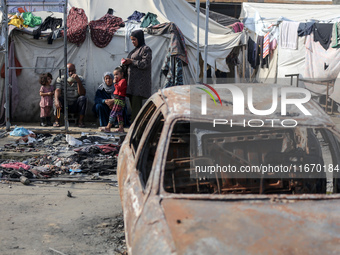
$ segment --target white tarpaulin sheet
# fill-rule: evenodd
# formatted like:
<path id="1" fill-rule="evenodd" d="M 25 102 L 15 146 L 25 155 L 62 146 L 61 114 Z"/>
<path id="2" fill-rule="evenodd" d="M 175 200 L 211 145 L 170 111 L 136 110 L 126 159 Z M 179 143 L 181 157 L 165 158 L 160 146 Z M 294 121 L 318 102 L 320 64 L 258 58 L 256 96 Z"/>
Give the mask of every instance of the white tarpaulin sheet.
<path id="1" fill-rule="evenodd" d="M 188 53 L 189 64 L 184 70 L 184 83 L 192 83 L 196 70 L 196 22 L 197 18 L 195 8 L 183 0 L 145 0 L 141 1 L 129 0 L 103 0 L 99 1 L 89 0 L 69 0 L 68 6 L 84 9 L 89 21 L 98 19 L 105 15 L 110 7 L 114 10 L 113 15 L 120 17 L 125 21 L 135 10 L 146 13 L 150 12 L 156 14 L 159 22 L 174 22 L 180 29 L 184 36 Z M 87 111 L 90 115 L 95 92 L 98 86 L 102 81 L 103 72 L 111 71 L 120 64 L 120 60 L 128 54 L 125 50 L 125 29 L 121 28 L 116 32 L 108 46 L 104 48 L 99 48 L 94 45 L 88 32 L 85 42 L 79 47 L 68 42 L 68 62 L 75 63 L 78 74 L 84 75 L 89 103 Z M 35 67 L 38 57 L 52 57 L 54 62 L 54 67 L 63 67 L 63 39 L 58 39 L 47 45 L 46 39 L 34 40 L 31 35 L 15 32 L 13 38 L 16 44 L 16 55 L 22 66 L 29 67 Z M 20 103 L 15 113 L 14 120 L 28 121 L 34 118 L 38 121 L 39 115 L 39 90 L 40 86 L 38 80 L 39 75 L 31 69 L 24 69 L 18 79 Z M 238 46 L 243 34 L 234 32 L 210 19 L 209 26 L 208 64 L 220 67 L 221 60 L 227 56 L 233 47 Z M 146 43 L 153 50 L 152 71 L 152 92 L 156 92 L 160 86 L 161 67 L 169 45 L 169 36 L 152 36 L 145 33 Z M 205 16 L 200 13 L 200 51 L 202 56 L 204 51 L 205 21 Z M 54 78 L 59 74 L 56 68 L 52 73 Z M 4 91 L 3 87 L 4 79 L 1 79 L 0 91 Z M 58 13 L 58 17 L 63 14 Z"/>

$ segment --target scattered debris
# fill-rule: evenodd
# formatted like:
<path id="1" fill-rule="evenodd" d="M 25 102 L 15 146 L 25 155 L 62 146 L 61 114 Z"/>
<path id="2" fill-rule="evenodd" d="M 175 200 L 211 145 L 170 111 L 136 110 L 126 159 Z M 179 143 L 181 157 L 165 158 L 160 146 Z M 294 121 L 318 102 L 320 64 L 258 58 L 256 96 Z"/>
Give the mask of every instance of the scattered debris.
<path id="1" fill-rule="evenodd" d="M 31 131 L 18 127 L 16 133 L 25 135 L 11 143 L 7 143 L 0 150 L 5 152 L 0 159 L 0 180 L 15 180 L 20 181 L 21 176 L 26 177 L 28 181 L 44 181 L 53 177 L 55 181 L 65 181 L 67 178 L 58 178 L 62 176 L 74 176 L 83 177 L 88 174 L 89 178 L 83 178 L 78 181 L 102 181 L 99 176 L 114 174 L 116 173 L 117 157 L 120 147 L 115 136 L 99 136 L 82 133 L 81 138 L 76 138 L 68 134 L 53 134 L 39 133 L 35 134 Z M 94 179 L 93 174 L 97 174 Z M 27 131 L 30 134 L 26 135 Z M 33 156 L 32 152 L 36 153 Z"/>
<path id="2" fill-rule="evenodd" d="M 25 185 L 29 185 L 30 184 L 30 180 L 26 177 L 25 176 L 21 176 L 20 178 L 20 182 L 24 184 Z"/>
<path id="3" fill-rule="evenodd" d="M 58 254 L 63 255 L 67 255 L 63 253 L 50 247 L 49 250 L 50 250 Z"/>
<path id="4" fill-rule="evenodd" d="M 73 198 L 72 193 L 69 191 L 67 191 L 67 197 Z"/>

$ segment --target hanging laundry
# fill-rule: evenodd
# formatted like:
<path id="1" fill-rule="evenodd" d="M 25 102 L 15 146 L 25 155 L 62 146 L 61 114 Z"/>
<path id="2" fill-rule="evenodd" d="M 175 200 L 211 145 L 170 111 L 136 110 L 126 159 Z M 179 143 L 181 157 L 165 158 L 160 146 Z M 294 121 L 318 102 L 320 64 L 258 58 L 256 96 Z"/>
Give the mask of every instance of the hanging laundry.
<path id="1" fill-rule="evenodd" d="M 148 27 L 150 25 L 156 25 L 161 23 L 157 20 L 157 15 L 152 13 L 148 12 L 144 18 L 141 24 L 141 27 L 144 28 Z"/>
<path id="2" fill-rule="evenodd" d="M 41 17 L 35 16 L 30 12 L 24 12 L 22 15 L 22 16 L 24 20 L 24 25 L 28 25 L 29 27 L 33 27 L 38 26 L 42 24 L 42 20 Z"/>
<path id="3" fill-rule="evenodd" d="M 231 25 L 231 28 L 232 26 L 234 32 L 236 33 L 237 32 L 242 32 L 244 28 L 244 24 L 240 22 L 237 22 Z"/>
<path id="4" fill-rule="evenodd" d="M 132 31 L 140 29 L 140 24 L 142 23 L 132 20 L 125 22 L 125 52 L 130 52 L 131 50 L 129 49 L 131 45 L 131 43 L 130 36 Z"/>
<path id="5" fill-rule="evenodd" d="M 263 68 L 269 68 L 269 63 L 268 58 L 270 57 L 266 56 L 267 57 L 263 58 L 263 50 L 264 36 L 258 36 L 257 41 L 256 58 L 256 66 L 260 65 L 262 69 Z"/>
<path id="6" fill-rule="evenodd" d="M 171 22 L 167 23 L 164 23 L 150 27 L 147 30 L 148 34 L 157 35 L 167 34 L 171 34 L 170 43 L 169 45 L 170 53 L 173 57 L 175 55 L 187 64 L 188 62 L 187 54 L 184 36 L 180 30 L 175 23 Z"/>
<path id="7" fill-rule="evenodd" d="M 340 25 L 337 21 L 336 23 L 334 23 L 332 31 L 332 43 L 331 47 L 334 48 L 339 48 L 340 46 Z"/>
<path id="8" fill-rule="evenodd" d="M 58 38 L 62 37 L 62 32 L 64 28 L 62 27 L 58 29 L 53 31 L 53 34 L 51 36 L 51 40 L 54 40 Z"/>
<path id="9" fill-rule="evenodd" d="M 333 24 L 319 23 L 315 23 L 313 27 L 314 41 L 315 42 L 319 42 L 326 51 L 328 49 L 331 42 L 331 40 Z"/>
<path id="10" fill-rule="evenodd" d="M 249 37 L 248 41 L 248 45 L 247 49 L 248 48 L 247 57 L 249 64 L 250 62 L 251 67 L 255 69 L 256 67 L 256 52 L 257 46 L 255 42 Z"/>
<path id="11" fill-rule="evenodd" d="M 269 47 L 270 55 L 272 55 L 274 51 L 277 47 L 277 41 L 278 40 L 274 39 L 270 42 Z"/>
<path id="12" fill-rule="evenodd" d="M 270 44 L 269 35 L 271 33 L 267 32 L 269 33 L 266 33 L 264 37 L 263 50 L 263 59 L 267 56 L 269 55 L 269 42 Z"/>
<path id="13" fill-rule="evenodd" d="M 91 33 L 91 38 L 93 42 L 97 47 L 102 48 L 106 47 L 110 42 L 112 39 L 114 34 L 124 23 L 122 19 L 123 18 L 117 17 L 107 13 L 102 18 L 90 22 L 89 25 Z"/>
<path id="14" fill-rule="evenodd" d="M 133 20 L 139 22 L 140 22 L 140 21 L 145 15 L 145 13 L 137 12 L 139 11 L 134 11 L 134 13 L 127 18 L 128 21 L 132 21 Z"/>
<path id="15" fill-rule="evenodd" d="M 41 31 L 44 31 L 48 29 L 50 29 L 53 31 L 49 34 L 48 39 L 48 43 L 51 44 L 52 44 L 52 38 L 51 40 L 54 30 L 55 30 L 61 27 L 62 23 L 62 19 L 60 18 L 56 18 L 49 16 L 43 22 L 37 29 L 33 31 L 33 38 L 38 40 L 41 34 Z"/>
<path id="16" fill-rule="evenodd" d="M 168 23 L 164 23 L 152 26 L 147 29 L 147 33 L 154 35 L 171 34 L 171 36 L 167 55 L 165 57 L 161 70 L 161 74 L 166 76 L 164 87 L 169 87 L 179 85 L 183 85 L 183 64 L 188 64 L 187 52 L 184 37 L 182 33 L 175 23 L 170 22 Z"/>
<path id="17" fill-rule="evenodd" d="M 79 46 L 85 41 L 88 22 L 88 19 L 86 15 L 84 10 L 80 8 L 72 7 L 70 11 L 69 12 L 67 19 L 67 28 L 68 26 L 67 33 L 67 37 L 68 41 L 75 44 Z M 62 32 L 61 31 L 63 37 L 63 30 Z"/>
<path id="18" fill-rule="evenodd" d="M 24 24 L 24 20 L 20 15 L 19 17 L 16 15 L 14 15 L 8 23 L 9 25 L 13 25 L 17 27 L 18 28 L 23 29 L 24 27 L 26 28 L 29 26 L 25 25 Z"/>
<path id="19" fill-rule="evenodd" d="M 300 23 L 298 29 L 298 36 L 303 36 L 310 35 L 312 33 L 313 27 L 313 26 L 315 22 L 309 22 L 305 23 Z"/>
<path id="20" fill-rule="evenodd" d="M 166 55 L 161 68 L 161 76 L 162 74 L 166 76 L 166 78 L 164 82 L 163 87 L 166 88 L 179 85 L 183 85 L 184 84 L 183 79 L 183 62 L 176 56 L 171 56 L 171 55 L 170 51 L 168 51 L 167 55 Z"/>
<path id="21" fill-rule="evenodd" d="M 280 27 L 281 27 L 280 35 L 281 43 L 281 48 L 297 49 L 297 43 L 298 39 L 297 32 L 299 24 L 299 22 L 293 22 L 283 21 Z"/>
<path id="22" fill-rule="evenodd" d="M 313 38 L 313 34 L 306 36 L 306 40 L 305 45 L 306 49 L 304 69 L 303 77 L 306 78 L 317 79 L 332 80 L 332 79 L 336 80 L 338 75 L 340 71 L 340 52 L 338 49 L 330 48 L 326 51 L 320 43 L 316 42 Z M 307 89 L 320 95 L 321 94 L 326 95 L 327 86 L 321 86 L 316 84 L 304 83 Z M 329 88 L 329 94 L 334 99 L 339 98 L 339 93 L 333 93 L 333 88 Z M 334 92 L 335 92 L 336 87 L 334 87 Z"/>

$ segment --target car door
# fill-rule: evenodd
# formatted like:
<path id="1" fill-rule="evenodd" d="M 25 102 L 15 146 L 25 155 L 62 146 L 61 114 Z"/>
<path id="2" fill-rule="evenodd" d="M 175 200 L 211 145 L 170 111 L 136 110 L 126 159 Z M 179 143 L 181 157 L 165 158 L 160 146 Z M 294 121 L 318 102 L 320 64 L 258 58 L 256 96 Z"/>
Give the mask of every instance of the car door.
<path id="1" fill-rule="evenodd" d="M 170 231 L 165 219 L 163 211 L 160 204 L 161 198 L 159 195 L 159 183 L 161 171 L 161 165 L 163 154 L 165 147 L 169 123 L 166 124 L 165 118 L 163 114 L 167 109 L 165 106 L 164 108 L 158 107 L 162 110 L 155 113 L 155 120 L 150 124 L 150 128 L 143 135 L 142 139 L 143 145 L 140 156 L 138 158 L 137 169 L 140 173 L 142 186 L 145 182 L 144 195 L 144 202 L 139 216 L 134 227 L 133 238 L 131 246 L 131 254 L 173 254 L 175 248 Z"/>
<path id="2" fill-rule="evenodd" d="M 157 112 L 157 106 L 150 100 L 138 116 L 130 134 L 127 138 L 129 139 L 129 146 L 126 151 L 120 152 L 127 154 L 125 157 L 120 157 L 120 160 L 124 160 L 124 163 L 119 168 L 127 168 L 120 174 L 119 178 L 121 178 L 120 183 L 124 183 L 122 190 L 121 189 L 124 213 L 124 217 L 126 233 L 126 239 L 127 243 L 131 243 L 135 224 L 136 221 L 139 216 L 142 209 L 145 194 L 144 192 L 145 186 L 141 172 L 137 168 L 137 163 L 145 142 L 145 136 L 143 139 L 143 135 L 148 132 L 148 131 L 155 121 L 154 117 Z"/>

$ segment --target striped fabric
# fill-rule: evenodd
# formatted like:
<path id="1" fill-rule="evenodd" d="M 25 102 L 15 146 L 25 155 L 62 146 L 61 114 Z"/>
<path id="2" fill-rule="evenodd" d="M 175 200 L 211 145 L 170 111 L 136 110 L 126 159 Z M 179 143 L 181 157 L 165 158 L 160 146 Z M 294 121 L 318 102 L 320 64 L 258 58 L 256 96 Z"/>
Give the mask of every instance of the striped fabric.
<path id="1" fill-rule="evenodd" d="M 269 36 L 270 33 L 268 33 L 270 32 L 266 33 L 264 37 L 263 48 L 263 60 L 268 54 L 269 56 L 269 45 L 270 41 Z"/>

